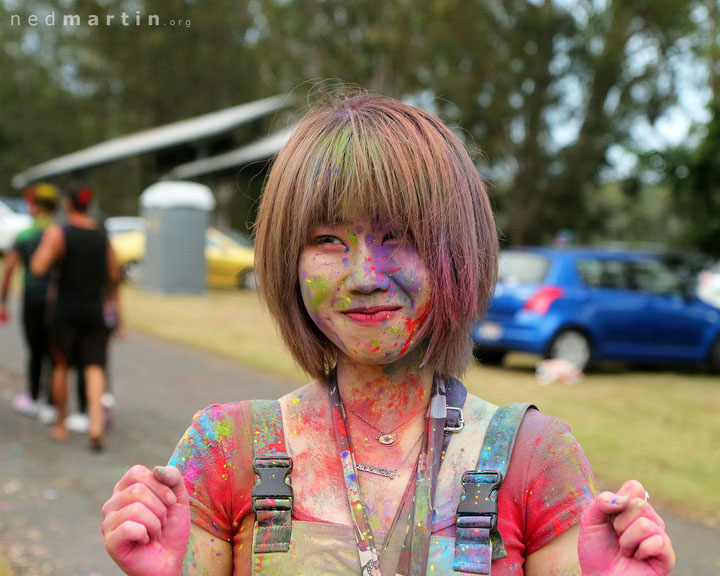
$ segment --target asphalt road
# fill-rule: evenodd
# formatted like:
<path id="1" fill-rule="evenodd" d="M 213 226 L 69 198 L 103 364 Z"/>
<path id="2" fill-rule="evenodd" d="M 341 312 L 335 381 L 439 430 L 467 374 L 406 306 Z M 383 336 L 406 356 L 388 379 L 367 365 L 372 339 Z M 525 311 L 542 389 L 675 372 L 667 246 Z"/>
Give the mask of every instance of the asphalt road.
<path id="1" fill-rule="evenodd" d="M 14 567 L 18 576 L 106 576 L 122 574 L 105 554 L 100 530 L 101 506 L 124 471 L 136 462 L 150 466 L 166 462 L 177 441 L 189 424 L 195 411 L 210 404 L 253 398 L 275 398 L 287 392 L 287 385 L 275 379 L 209 355 L 134 333 L 126 341 L 113 344 L 111 378 L 119 409 L 117 421 L 107 435 L 107 448 L 101 455 L 89 452 L 86 435 L 74 435 L 62 446 L 49 440 L 46 429 L 35 420 L 13 413 L 10 404 L 12 397 L 24 389 L 22 374 L 25 354 L 14 321 L 13 325 L 0 328 L 0 548 Z M 720 576 L 720 529 L 708 527 L 668 511 L 662 511 L 677 552 L 678 564 L 673 574 L 681 576 Z"/>

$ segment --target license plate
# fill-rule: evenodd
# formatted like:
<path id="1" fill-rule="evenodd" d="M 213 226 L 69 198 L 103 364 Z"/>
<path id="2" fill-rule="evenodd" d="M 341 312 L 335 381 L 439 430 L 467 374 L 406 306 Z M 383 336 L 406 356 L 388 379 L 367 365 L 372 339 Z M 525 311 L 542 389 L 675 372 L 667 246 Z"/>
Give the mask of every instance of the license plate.
<path id="1" fill-rule="evenodd" d="M 493 322 L 483 322 L 480 327 L 480 333 L 483 338 L 487 340 L 497 340 L 502 337 L 503 329 L 501 325 Z"/>

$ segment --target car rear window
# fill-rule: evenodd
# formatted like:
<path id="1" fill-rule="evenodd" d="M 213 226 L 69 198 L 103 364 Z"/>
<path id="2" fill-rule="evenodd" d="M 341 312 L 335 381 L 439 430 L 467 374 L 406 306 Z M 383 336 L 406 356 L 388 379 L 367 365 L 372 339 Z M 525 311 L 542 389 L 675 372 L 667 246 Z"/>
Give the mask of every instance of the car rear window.
<path id="1" fill-rule="evenodd" d="M 528 284 L 535 284 L 543 282 L 548 272 L 550 265 L 550 260 L 543 256 L 536 254 L 516 252 L 502 252 L 499 259 L 498 281 L 505 283 Z"/>
<path id="2" fill-rule="evenodd" d="M 589 287 L 602 288 L 629 289 L 629 285 L 625 262 L 614 260 L 608 260 L 588 259 L 577 261 L 577 269 L 583 284 Z"/>

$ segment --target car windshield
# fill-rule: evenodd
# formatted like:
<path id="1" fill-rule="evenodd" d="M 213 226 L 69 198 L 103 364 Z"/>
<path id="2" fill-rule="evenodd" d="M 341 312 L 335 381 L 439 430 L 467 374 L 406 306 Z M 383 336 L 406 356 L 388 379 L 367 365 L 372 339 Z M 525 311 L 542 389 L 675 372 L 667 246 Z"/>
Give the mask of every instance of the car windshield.
<path id="1" fill-rule="evenodd" d="M 254 243 L 250 240 L 247 236 L 241 232 L 237 230 L 226 228 L 221 228 L 220 231 L 224 234 L 229 237 L 235 242 L 240 245 L 245 247 L 252 248 Z"/>
<path id="2" fill-rule="evenodd" d="M 24 214 L 29 214 L 29 209 L 25 200 L 21 198 L 5 197 L 0 197 L 0 201 L 1 201 L 9 208 L 14 212 Z"/>
<path id="3" fill-rule="evenodd" d="M 503 283 L 524 284 L 537 284 L 542 282 L 545 278 L 548 272 L 550 265 L 550 260 L 542 255 L 522 252 L 502 252 L 499 259 L 498 281 Z"/>

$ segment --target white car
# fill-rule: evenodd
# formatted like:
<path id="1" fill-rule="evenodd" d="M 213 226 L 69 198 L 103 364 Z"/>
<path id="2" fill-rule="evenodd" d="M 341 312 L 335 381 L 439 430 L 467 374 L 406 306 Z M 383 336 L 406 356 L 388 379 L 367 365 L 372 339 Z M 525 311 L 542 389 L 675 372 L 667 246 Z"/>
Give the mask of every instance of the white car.
<path id="1" fill-rule="evenodd" d="M 145 225 L 143 217 L 130 217 L 123 216 L 119 217 L 110 217 L 104 220 L 104 226 L 110 238 L 129 232 L 140 231 L 145 231 Z"/>
<path id="2" fill-rule="evenodd" d="M 698 298 L 716 308 L 720 308 L 720 261 L 701 272 L 698 277 L 697 290 Z"/>
<path id="3" fill-rule="evenodd" d="M 20 199 L 2 197 L 0 200 L 0 252 L 4 253 L 11 248 L 18 233 L 30 227 L 33 223 L 33 218 L 24 210 L 24 201 Z"/>

